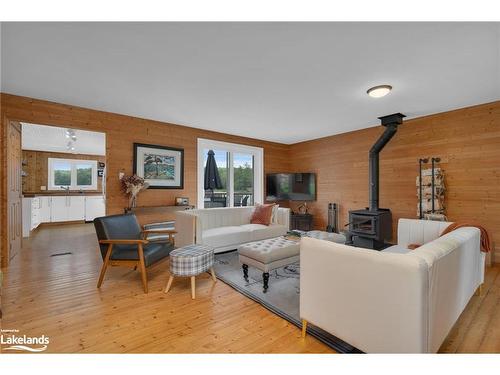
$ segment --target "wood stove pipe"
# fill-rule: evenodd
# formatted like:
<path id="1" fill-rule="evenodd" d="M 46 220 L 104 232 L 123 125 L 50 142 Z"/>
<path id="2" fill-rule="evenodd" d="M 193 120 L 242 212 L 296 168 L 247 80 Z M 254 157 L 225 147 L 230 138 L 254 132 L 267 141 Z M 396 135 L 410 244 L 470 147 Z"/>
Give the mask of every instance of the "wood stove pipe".
<path id="1" fill-rule="evenodd" d="M 392 138 L 397 131 L 398 125 L 402 124 L 403 120 L 406 116 L 400 113 L 396 113 L 390 115 L 379 117 L 381 124 L 387 128 L 384 132 L 371 148 L 369 152 L 369 211 L 377 211 L 379 208 L 379 153 Z"/>

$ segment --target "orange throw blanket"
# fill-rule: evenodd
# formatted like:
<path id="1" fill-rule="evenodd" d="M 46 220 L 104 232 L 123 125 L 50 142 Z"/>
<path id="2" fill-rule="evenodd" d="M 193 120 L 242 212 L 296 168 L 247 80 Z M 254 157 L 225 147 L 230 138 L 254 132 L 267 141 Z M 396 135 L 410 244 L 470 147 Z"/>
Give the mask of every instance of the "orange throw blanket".
<path id="1" fill-rule="evenodd" d="M 444 231 L 438 236 L 440 237 L 456 229 L 466 227 L 471 227 L 478 228 L 481 232 L 481 251 L 484 253 L 488 253 L 491 251 L 490 238 L 487 231 L 481 225 L 464 222 L 458 222 L 456 223 L 452 223 L 446 227 Z M 408 245 L 408 249 L 413 250 L 423 245 L 416 243 L 412 243 Z"/>
<path id="2" fill-rule="evenodd" d="M 442 232 L 440 236 L 442 236 L 456 229 L 463 227 L 475 227 L 481 230 L 481 251 L 487 253 L 491 251 L 491 248 L 490 241 L 488 233 L 485 228 L 479 225 L 468 222 L 456 222 L 451 224 Z"/>
<path id="3" fill-rule="evenodd" d="M 487 253 L 491 251 L 490 239 L 488 233 L 485 228 L 479 225 L 471 223 L 465 222 L 456 222 L 451 224 L 441 233 L 440 237 L 456 229 L 463 227 L 475 227 L 480 229 L 481 233 L 481 248 L 480 246 L 481 251 Z M 409 244 L 408 247 L 409 249 L 413 250 L 421 246 L 421 244 Z"/>

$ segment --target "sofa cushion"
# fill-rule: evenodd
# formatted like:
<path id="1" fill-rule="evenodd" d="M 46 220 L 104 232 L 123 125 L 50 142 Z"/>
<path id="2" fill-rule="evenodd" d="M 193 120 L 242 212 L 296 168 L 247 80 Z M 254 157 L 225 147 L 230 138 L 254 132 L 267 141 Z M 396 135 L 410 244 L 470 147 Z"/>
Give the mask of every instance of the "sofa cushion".
<path id="1" fill-rule="evenodd" d="M 258 224 L 269 225 L 271 222 L 274 204 L 267 204 L 263 205 L 259 204 L 256 204 L 255 208 L 250 221 L 253 224 Z"/>
<path id="2" fill-rule="evenodd" d="M 250 241 L 255 241 L 274 237 L 278 237 L 286 234 L 287 230 L 285 225 L 275 224 L 270 224 L 269 226 L 261 224 L 245 224 L 240 227 L 250 232 Z"/>
<path id="3" fill-rule="evenodd" d="M 220 227 L 208 229 L 202 232 L 202 236 L 204 245 L 208 245 L 216 248 L 230 245 L 243 243 L 251 241 L 251 232 L 241 226 L 223 226 L 225 227 Z"/>

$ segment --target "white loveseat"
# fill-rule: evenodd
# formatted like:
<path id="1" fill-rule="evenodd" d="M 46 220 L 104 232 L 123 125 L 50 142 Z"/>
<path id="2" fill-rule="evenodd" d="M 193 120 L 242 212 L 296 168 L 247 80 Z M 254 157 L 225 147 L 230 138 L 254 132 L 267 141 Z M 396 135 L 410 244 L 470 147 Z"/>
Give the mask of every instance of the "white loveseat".
<path id="1" fill-rule="evenodd" d="M 336 336 L 363 351 L 371 353 L 436 353 L 478 287 L 484 282 L 485 256 L 480 250 L 480 231 L 476 228 L 460 228 L 439 238 L 439 234 L 449 223 L 402 219 L 398 223 L 398 245 L 381 252 L 308 238 L 301 239 L 300 312 L 301 318 Z M 413 251 L 403 249 L 410 243 L 425 244 Z"/>
<path id="2" fill-rule="evenodd" d="M 214 247 L 216 252 L 220 252 L 235 249 L 241 244 L 264 239 L 276 237 L 286 234 L 289 229 L 290 211 L 288 208 L 278 208 L 276 218 L 276 222 L 272 223 L 268 226 L 259 224 L 251 224 L 250 222 L 254 207 L 249 205 L 248 207 L 197 209 L 176 212 L 176 246 L 180 247 L 195 243 L 208 245 Z"/>

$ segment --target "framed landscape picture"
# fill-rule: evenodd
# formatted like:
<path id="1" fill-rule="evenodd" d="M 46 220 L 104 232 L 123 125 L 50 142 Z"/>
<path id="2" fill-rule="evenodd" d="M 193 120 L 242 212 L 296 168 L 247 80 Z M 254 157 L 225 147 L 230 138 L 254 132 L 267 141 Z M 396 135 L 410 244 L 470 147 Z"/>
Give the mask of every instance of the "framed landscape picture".
<path id="1" fill-rule="evenodd" d="M 134 159 L 133 172 L 146 180 L 149 184 L 149 189 L 183 189 L 184 170 L 184 150 L 176 148 L 154 145 L 134 143 Z"/>

